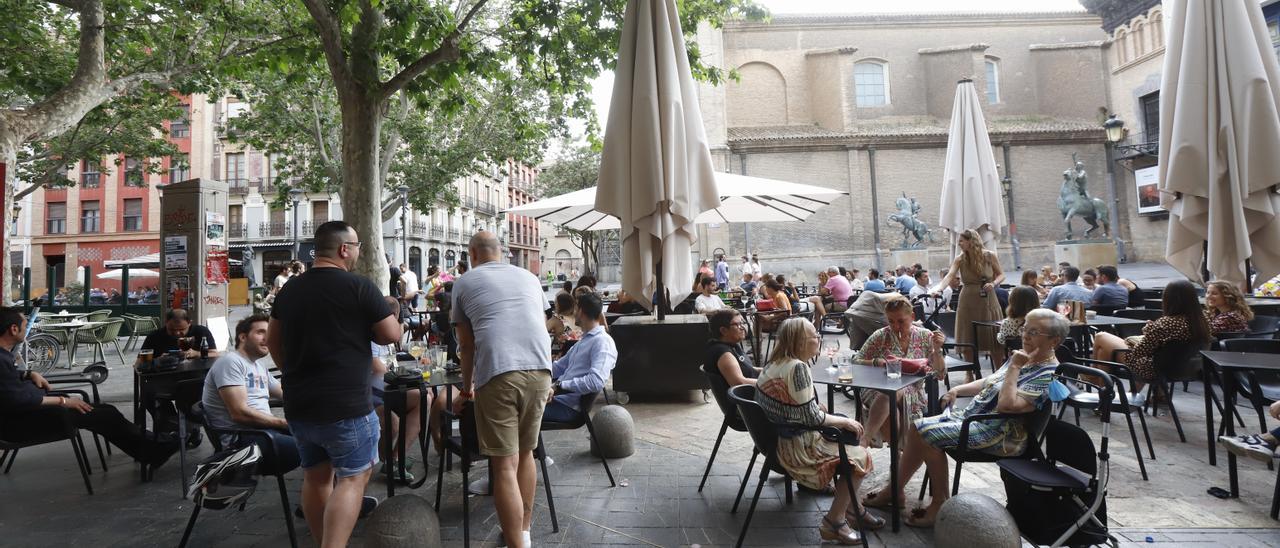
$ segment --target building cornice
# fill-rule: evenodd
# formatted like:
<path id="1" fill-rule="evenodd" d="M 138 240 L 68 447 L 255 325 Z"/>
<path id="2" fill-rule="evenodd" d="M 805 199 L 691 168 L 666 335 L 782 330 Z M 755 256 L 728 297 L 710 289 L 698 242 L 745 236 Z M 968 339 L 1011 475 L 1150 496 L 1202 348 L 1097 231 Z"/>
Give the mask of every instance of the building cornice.
<path id="1" fill-rule="evenodd" d="M 1091 24 L 1100 25 L 1101 21 L 1099 17 L 1084 11 L 1064 12 L 946 12 L 916 13 L 820 14 L 795 14 L 777 15 L 766 21 L 738 21 L 726 22 L 724 28 L 726 32 L 780 28 L 799 28 L 805 30 L 846 27 L 881 26 L 887 23 L 902 26 L 924 25 L 929 26 L 1025 26 L 1029 24 Z"/>
<path id="2" fill-rule="evenodd" d="M 916 51 L 920 55 L 926 55 L 950 53 L 964 51 L 986 51 L 991 46 L 983 43 L 974 43 L 976 44 L 947 46 L 934 48 L 923 48 Z"/>
<path id="3" fill-rule="evenodd" d="M 811 50 L 807 50 L 803 53 L 806 57 L 813 56 L 840 55 L 847 55 L 852 54 L 858 51 L 858 47 L 840 47 L 836 48 L 818 49 Z"/>
<path id="4" fill-rule="evenodd" d="M 103 243 L 141 240 L 159 240 L 159 231 L 132 231 L 128 232 L 118 231 L 107 233 L 94 233 L 43 235 L 31 236 L 31 244 L 72 244 Z"/>
<path id="5" fill-rule="evenodd" d="M 728 146 L 733 153 L 756 152 L 801 152 L 875 148 L 882 149 L 945 148 L 948 140 L 947 127 L 940 125 L 903 125 L 857 129 L 847 132 L 835 132 L 807 126 L 792 126 L 793 132 L 787 132 L 787 128 L 730 128 Z M 1102 143 L 1106 139 L 1102 127 L 1075 121 L 1035 120 L 997 120 L 988 130 L 992 143 L 1009 142 L 1015 145 L 1042 145 L 1064 143 Z"/>
<path id="6" fill-rule="evenodd" d="M 1032 44 L 1028 46 L 1028 50 L 1033 51 L 1060 50 L 1079 49 L 1091 49 L 1100 48 L 1104 45 L 1105 41 L 1101 40 L 1095 41 L 1045 44 Z"/>

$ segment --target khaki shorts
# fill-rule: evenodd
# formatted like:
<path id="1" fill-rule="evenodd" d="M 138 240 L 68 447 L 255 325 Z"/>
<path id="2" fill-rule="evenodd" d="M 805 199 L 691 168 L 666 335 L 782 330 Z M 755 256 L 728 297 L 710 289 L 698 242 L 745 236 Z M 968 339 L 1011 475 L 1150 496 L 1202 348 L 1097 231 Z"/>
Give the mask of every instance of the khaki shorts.
<path id="1" fill-rule="evenodd" d="M 475 391 L 475 403 L 476 427 L 481 453 L 486 456 L 509 456 L 534 449 L 537 445 L 543 411 L 550 391 L 551 383 L 550 370 L 534 370 L 530 371 L 513 371 L 496 376 Z"/>

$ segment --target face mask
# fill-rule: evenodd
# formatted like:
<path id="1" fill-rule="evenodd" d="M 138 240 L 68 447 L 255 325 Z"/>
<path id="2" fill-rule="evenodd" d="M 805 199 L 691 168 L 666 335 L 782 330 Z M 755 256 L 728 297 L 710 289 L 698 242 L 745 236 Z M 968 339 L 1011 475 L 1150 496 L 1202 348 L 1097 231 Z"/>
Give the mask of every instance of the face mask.
<path id="1" fill-rule="evenodd" d="M 1053 402 L 1060 402 L 1065 400 L 1070 396 L 1070 391 L 1068 387 L 1057 379 L 1055 379 L 1049 384 L 1048 389 L 1049 399 Z"/>

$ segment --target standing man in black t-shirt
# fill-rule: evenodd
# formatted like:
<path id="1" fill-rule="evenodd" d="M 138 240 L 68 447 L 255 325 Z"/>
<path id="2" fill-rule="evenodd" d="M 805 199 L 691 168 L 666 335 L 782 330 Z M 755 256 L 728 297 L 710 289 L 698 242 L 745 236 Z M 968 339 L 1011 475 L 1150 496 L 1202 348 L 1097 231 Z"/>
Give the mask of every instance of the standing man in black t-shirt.
<path id="1" fill-rule="evenodd" d="M 383 295 L 370 280 L 349 272 L 357 262 L 361 244 L 353 227 L 341 221 L 329 221 L 317 228 L 315 235 L 315 261 L 311 269 L 291 280 L 276 296 L 268 332 L 268 347 L 273 360 L 281 370 L 285 414 L 298 447 L 304 478 L 302 493 L 303 514 L 313 535 L 321 547 L 345 547 L 361 510 L 362 497 L 378 456 L 379 422 L 370 402 L 372 355 L 369 343 L 392 344 L 403 336 L 399 321 L 383 300 Z"/>

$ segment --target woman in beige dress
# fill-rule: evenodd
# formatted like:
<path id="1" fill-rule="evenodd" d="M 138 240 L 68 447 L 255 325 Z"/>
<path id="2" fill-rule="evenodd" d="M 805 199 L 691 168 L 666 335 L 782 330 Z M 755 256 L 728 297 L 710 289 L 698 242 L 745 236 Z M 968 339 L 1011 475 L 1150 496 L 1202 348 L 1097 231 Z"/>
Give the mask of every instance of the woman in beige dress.
<path id="1" fill-rule="evenodd" d="M 997 321 L 1003 318 L 995 290 L 1005 279 L 998 257 L 994 252 L 985 249 L 981 236 L 970 228 L 959 235 L 958 244 L 961 252 L 954 260 L 949 272 L 936 288 L 948 287 L 954 276 L 959 276 L 962 284 L 956 316 L 954 337 L 957 343 L 974 343 L 973 321 Z M 979 351 L 993 352 L 993 360 L 1003 361 L 1003 352 L 995 351 L 994 337 L 984 337 L 978 344 Z M 966 359 L 975 363 L 977 357 L 971 350 L 966 349 Z M 940 290 L 935 289 L 934 295 L 940 294 Z"/>

